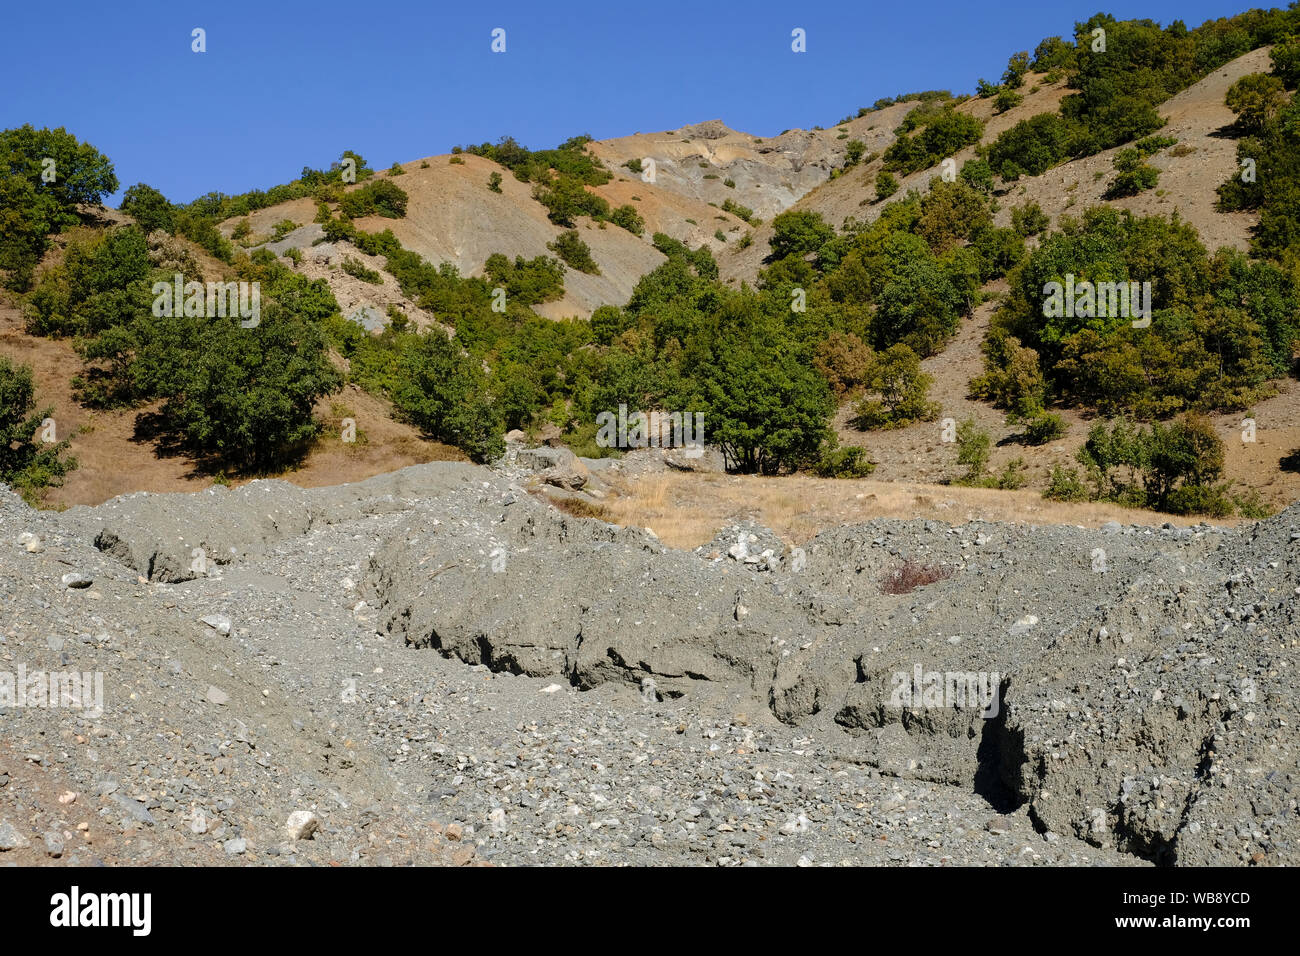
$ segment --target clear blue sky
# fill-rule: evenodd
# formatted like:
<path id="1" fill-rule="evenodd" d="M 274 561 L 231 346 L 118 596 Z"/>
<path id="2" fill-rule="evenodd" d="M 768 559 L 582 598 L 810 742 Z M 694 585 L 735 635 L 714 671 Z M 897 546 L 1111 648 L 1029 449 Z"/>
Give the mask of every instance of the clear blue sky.
<path id="1" fill-rule="evenodd" d="M 67 0 L 61 3 L 9 2 L 0 17 L 0 126 L 62 126 L 110 156 L 123 187 L 144 180 L 179 202 L 213 189 L 233 193 L 292 180 L 304 165 L 324 167 L 350 147 L 378 168 L 509 134 L 532 148 L 550 147 L 579 132 L 605 138 L 719 118 L 735 128 L 765 137 L 792 127 L 828 126 L 881 97 L 932 87 L 971 93 L 979 76 L 997 80 L 1011 52 L 1032 48 L 1046 35 L 1070 35 L 1073 25 L 1101 9 L 1120 18 L 1182 19 L 1189 27 L 1248 8 L 1247 0 L 1142 0 L 1101 5 L 1098 0 L 1008 0 L 1002 3 L 949 0 L 880 4 L 859 0 L 696 2 L 447 2 L 443 0 L 259 0 Z M 191 53 L 191 29 L 207 30 L 207 53 Z M 507 53 L 489 51 L 494 27 L 507 30 Z M 791 29 L 807 31 L 807 53 L 791 53 Z"/>

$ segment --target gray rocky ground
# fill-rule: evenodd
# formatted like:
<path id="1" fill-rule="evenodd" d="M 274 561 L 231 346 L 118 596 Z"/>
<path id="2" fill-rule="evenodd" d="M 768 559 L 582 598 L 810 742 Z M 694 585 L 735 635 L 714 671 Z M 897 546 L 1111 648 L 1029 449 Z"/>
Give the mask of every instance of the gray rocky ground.
<path id="1" fill-rule="evenodd" d="M 794 551 L 760 527 L 723 528 L 714 544 L 689 553 L 664 548 L 650 533 L 567 516 L 528 491 L 520 473 L 433 462 L 352 485 L 304 490 L 276 480 L 188 495 L 130 495 L 96 507 L 39 513 L 0 488 L 0 675 L 62 670 L 103 674 L 103 712 L 0 701 L 0 863 L 503 864 L 1300 864 L 1296 592 L 1300 592 L 1300 506 L 1243 530 L 1041 527 L 886 520 L 826 532 Z M 916 672 L 971 675 L 970 682 L 899 700 Z M 906 561 L 936 580 L 899 595 L 882 586 Z M 996 688 L 991 706 L 971 692 Z"/>

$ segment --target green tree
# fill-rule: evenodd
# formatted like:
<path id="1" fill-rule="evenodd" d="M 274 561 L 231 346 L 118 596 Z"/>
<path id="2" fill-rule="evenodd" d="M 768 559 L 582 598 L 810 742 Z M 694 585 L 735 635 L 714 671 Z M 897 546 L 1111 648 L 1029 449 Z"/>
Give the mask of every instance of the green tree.
<path id="1" fill-rule="evenodd" d="M 746 473 L 773 474 L 814 462 L 832 433 L 828 423 L 835 407 L 826 381 L 793 351 L 778 330 L 762 325 L 732 329 L 717 341 L 711 358 L 700 372 L 708 441 L 724 450 L 729 469 Z"/>
<path id="2" fill-rule="evenodd" d="M 789 256 L 805 257 L 816 253 L 835 236 L 834 229 L 826 223 L 819 212 L 808 210 L 789 210 L 775 217 L 772 222 L 773 233 L 770 243 L 772 260 L 779 260 Z"/>
<path id="3" fill-rule="evenodd" d="M 172 205 L 161 192 L 146 184 L 138 183 L 125 190 L 120 209 L 134 219 L 145 235 L 159 229 L 172 234 L 175 229 L 174 217 Z"/>
<path id="4" fill-rule="evenodd" d="M 999 135 L 989 147 L 987 159 L 994 172 L 1006 180 L 1016 180 L 1021 175 L 1037 176 L 1064 160 L 1069 154 L 1071 135 L 1069 124 L 1057 114 L 1042 113 L 1021 121 Z"/>
<path id="5" fill-rule="evenodd" d="M 892 173 L 882 169 L 877 175 L 875 183 L 876 195 L 877 202 L 888 198 L 896 193 L 899 187 L 897 180 Z"/>
<path id="6" fill-rule="evenodd" d="M 132 370 L 140 393 L 165 398 L 159 417 L 164 430 L 192 452 L 225 465 L 258 470 L 280 467 L 298 458 L 319 430 L 311 410 L 318 399 L 338 389 L 343 381 L 328 360 L 320 327 L 275 301 L 263 302 L 259 325 L 246 329 L 233 319 L 142 316 L 141 346 Z"/>
<path id="7" fill-rule="evenodd" d="M 991 437 L 987 431 L 980 429 L 974 419 L 968 418 L 959 423 L 956 436 L 956 441 L 958 448 L 957 463 L 966 467 L 967 471 L 962 480 L 966 483 L 975 483 L 982 479 L 986 470 L 991 452 Z"/>
<path id="8" fill-rule="evenodd" d="M 1009 89 L 1016 89 L 1023 85 L 1024 74 L 1029 71 L 1030 60 L 1028 51 L 1022 51 L 1012 55 L 1004 72 L 1002 79 L 1003 86 Z"/>
<path id="9" fill-rule="evenodd" d="M 433 328 L 422 334 L 402 358 L 398 385 L 393 396 L 395 405 L 416 425 L 435 438 L 461 448 L 476 461 L 485 462 L 503 454 L 504 418 L 491 400 L 481 369 L 455 339 L 450 339 L 440 328 Z"/>
<path id="10" fill-rule="evenodd" d="M 610 221 L 637 236 L 644 235 L 644 220 L 632 205 L 625 204 L 614 209 L 610 215 Z"/>
<path id="11" fill-rule="evenodd" d="M 928 391 L 934 379 L 921 371 L 920 360 L 914 351 L 905 344 L 897 344 L 877 356 L 865 375 L 865 385 L 869 395 L 874 394 L 878 398 L 864 398 L 855 408 L 855 426 L 865 429 L 905 427 L 916 422 L 932 420 L 938 416 L 939 407 L 927 400 Z"/>
<path id="12" fill-rule="evenodd" d="M 563 231 L 553 242 L 547 244 L 547 248 L 554 252 L 569 266 L 583 273 L 594 275 L 601 275 L 600 269 L 592 257 L 590 248 L 581 238 L 576 229 Z"/>
<path id="13" fill-rule="evenodd" d="M 1011 89 L 1004 89 L 998 93 L 994 101 L 994 110 L 995 114 L 1000 114 L 1018 106 L 1023 102 L 1023 95 Z"/>
<path id="14" fill-rule="evenodd" d="M 1295 89 L 1300 83 L 1300 37 L 1290 37 L 1275 45 L 1270 54 L 1273 74 L 1283 82 L 1287 89 Z"/>
<path id="15" fill-rule="evenodd" d="M 0 354 L 0 480 L 14 488 L 31 504 L 36 505 L 44 488 L 61 485 L 63 476 L 76 467 L 76 459 L 65 455 L 70 443 L 66 440 L 55 442 L 37 442 L 37 431 L 53 412 L 52 408 L 36 410 L 34 398 L 35 392 L 31 370 L 27 365 L 14 365 L 7 357 Z"/>
<path id="16" fill-rule="evenodd" d="M 1050 221 L 1037 202 L 1029 201 L 1019 206 L 1013 207 L 1011 214 L 1011 224 L 1016 233 L 1024 237 L 1042 233 L 1048 226 Z"/>
<path id="17" fill-rule="evenodd" d="M 1283 81 L 1277 77 L 1261 73 L 1252 73 L 1241 77 L 1229 87 L 1225 99 L 1226 104 L 1237 116 L 1237 126 L 1245 135 L 1255 135 L 1263 132 L 1285 103 L 1286 97 Z"/>
<path id="18" fill-rule="evenodd" d="M 103 197 L 119 188 L 111 162 L 91 146 L 80 142 L 62 128 L 37 130 L 29 124 L 0 132 L 0 270 L 7 272 L 7 285 L 20 290 L 28 288 L 34 268 L 46 250 L 48 237 L 79 222 L 78 206 L 101 204 Z"/>

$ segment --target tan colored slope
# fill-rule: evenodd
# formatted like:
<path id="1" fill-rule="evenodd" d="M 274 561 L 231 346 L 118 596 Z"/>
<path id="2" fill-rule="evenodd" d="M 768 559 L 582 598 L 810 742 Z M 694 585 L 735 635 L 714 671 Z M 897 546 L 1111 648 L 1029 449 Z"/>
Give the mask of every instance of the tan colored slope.
<path id="1" fill-rule="evenodd" d="M 630 203 L 645 220 L 645 234 L 639 238 L 618 227 L 580 219 L 578 227 L 602 273 L 597 276 L 566 270 L 564 298 L 535 308 L 549 317 L 587 316 L 601 304 L 625 304 L 638 280 L 665 260 L 649 243 L 654 232 L 662 232 L 695 247 L 706 245 L 720 256 L 752 227 L 719 207 L 729 199 L 753 210 L 756 217 L 769 218 L 830 177 L 832 170 L 843 165 L 846 142 L 860 138 L 869 151 L 881 151 L 892 139 L 892 130 L 911 106 L 897 106 L 824 130 L 792 130 L 770 139 L 757 138 L 711 121 L 664 133 L 643 134 L 592 143 L 589 150 L 615 174 L 611 182 L 593 189 L 614 207 Z M 482 157 L 464 153 L 456 164 L 446 154 L 406 163 L 397 182 L 409 195 L 407 214 L 401 221 L 374 217 L 357 221 L 367 231 L 391 229 L 403 244 L 433 263 L 451 262 L 465 275 L 479 275 L 488 256 L 499 251 L 511 258 L 553 254 L 546 247 L 563 230 L 548 220 L 546 209 L 532 197 L 532 184 L 518 182 L 508 170 Z M 380 287 L 369 287 L 337 271 L 344 255 L 364 258 L 348 247 L 322 264 L 308 262 L 303 268 L 306 275 L 327 278 L 347 315 L 366 305 L 382 313 L 387 304 L 398 304 L 422 326 L 435 318 L 416 311 L 387 278 Z M 275 223 L 287 219 L 307 226 L 315 217 L 315 202 L 302 199 L 257 211 L 248 217 L 255 238 L 270 236 Z M 632 158 L 654 158 L 656 181 L 650 184 L 622 165 Z M 306 250 L 322 233 L 310 227 L 286 243 Z M 493 171 L 502 174 L 501 192 L 492 192 L 486 185 Z M 220 228 L 229 237 L 238 220 L 229 220 Z"/>
<path id="2" fill-rule="evenodd" d="M 790 207 L 820 212 L 825 220 L 839 230 L 849 218 L 872 222 L 886 205 L 903 198 L 911 189 L 924 192 L 932 178 L 940 173 L 937 167 L 898 177 L 899 191 L 887 201 L 876 202 L 875 180 L 884 166 L 883 153 L 896 139 L 894 131 L 917 103 L 907 102 L 873 113 L 854 122 L 866 125 L 858 137 L 868 143 L 867 156 L 874 152 L 881 155 L 814 189 Z M 969 99 L 955 107 L 958 111 L 975 117 L 986 123 L 982 142 L 988 143 L 1020 120 L 1039 113 L 1057 111 L 1061 99 L 1067 92 L 1064 79 L 1052 84 L 1045 83 L 1043 74 L 1028 73 L 1022 90 L 1023 102 L 1016 108 L 994 116 L 992 99 Z M 772 229 L 769 221 L 754 231 L 754 241 L 746 250 L 731 249 L 719 259 L 720 272 L 725 281 L 736 285 L 742 281 L 754 283 L 768 253 Z M 957 168 L 975 156 L 975 146 L 960 150 L 953 158 Z"/>
<path id="3" fill-rule="evenodd" d="M 729 199 L 751 209 L 758 218 L 768 219 L 792 205 L 801 197 L 830 178 L 832 170 L 843 166 L 846 144 L 851 138 L 863 141 L 868 152 L 883 149 L 893 137 L 890 132 L 906 112 L 906 107 L 891 107 L 825 130 L 789 130 L 778 136 L 766 139 L 728 128 L 720 119 L 657 133 L 643 133 L 591 143 L 590 150 L 610 168 L 628 174 L 624 164 L 633 159 L 654 160 L 656 186 L 703 203 L 713 202 L 720 206 Z"/>
<path id="4" fill-rule="evenodd" d="M 395 181 L 409 195 L 406 217 L 396 220 L 370 216 L 357 221 L 358 228 L 373 232 L 391 229 L 403 245 L 433 263 L 451 262 L 465 275 L 481 275 L 487 258 L 498 251 L 512 258 L 555 254 L 546 247 L 564 230 L 549 221 L 546 208 L 532 197 L 533 185 L 517 181 L 510 171 L 485 158 L 462 153 L 463 163 L 452 163 L 450 156 L 434 156 L 408 163 Z M 639 278 L 665 261 L 649 240 L 657 230 L 692 244 L 724 245 L 713 238 L 716 230 L 738 237 L 744 222 L 704 202 L 641 182 L 624 171 L 611 182 L 594 190 L 614 206 L 632 204 L 647 223 L 641 238 L 617 226 L 580 219 L 578 228 L 602 273 L 596 276 L 566 269 L 564 298 L 535 307 L 539 313 L 552 317 L 587 316 L 600 304 L 625 304 Z M 346 314 L 363 304 L 382 309 L 391 301 L 419 319 L 418 311 L 403 300 L 389 276 L 380 288 L 364 286 L 334 268 L 322 271 L 309 264 L 303 266 L 308 275 L 327 278 Z M 248 217 L 255 236 L 269 236 L 276 222 L 285 219 L 309 225 L 316 214 L 314 201 L 302 199 L 257 211 Z M 319 228 L 306 230 L 290 242 L 309 253 L 311 241 L 320 236 Z M 503 175 L 499 194 L 487 187 L 492 172 Z M 377 266 L 349 247 L 334 257 L 333 266 L 347 254 Z M 226 236 L 234 230 L 236 219 L 221 224 Z"/>
<path id="5" fill-rule="evenodd" d="M 1162 172 L 1157 188 L 1134 197 L 1109 202 L 1142 215 L 1168 215 L 1175 211 L 1199 230 L 1203 242 L 1211 249 L 1226 245 L 1245 249 L 1255 217 L 1248 213 L 1221 213 L 1215 210 L 1216 188 L 1236 172 L 1235 141 L 1220 134 L 1235 118 L 1223 103 L 1227 88 L 1244 74 L 1269 70 L 1268 48 L 1244 54 L 1162 104 L 1160 112 L 1167 122 L 1157 135 L 1176 137 L 1180 145 L 1160 152 L 1148 162 Z M 997 224 L 1009 225 L 1011 207 L 1035 200 L 1054 221 L 1064 212 L 1078 213 L 1089 206 L 1107 202 L 1101 198 L 1113 179 L 1115 149 L 1059 166 L 1037 177 L 1023 177 L 1000 202 Z M 902 198 L 910 188 L 923 192 L 940 170 L 938 166 L 900 178 L 899 193 L 884 203 L 875 202 L 875 177 L 884 164 L 878 159 L 812 190 L 792 207 L 817 211 L 838 229 L 848 216 L 873 221 L 888 203 Z M 956 108 L 986 121 L 982 144 L 992 143 L 1002 131 L 1036 114 L 1057 111 L 1061 99 L 1070 93 L 1063 80 L 1047 85 L 1042 74 L 1027 74 L 1020 106 L 994 116 L 992 99 L 970 99 Z M 754 243 L 746 250 L 732 250 L 719 259 L 720 274 L 729 282 L 754 281 L 769 250 L 770 223 L 754 232 Z M 957 168 L 976 155 L 972 145 L 953 156 Z"/>

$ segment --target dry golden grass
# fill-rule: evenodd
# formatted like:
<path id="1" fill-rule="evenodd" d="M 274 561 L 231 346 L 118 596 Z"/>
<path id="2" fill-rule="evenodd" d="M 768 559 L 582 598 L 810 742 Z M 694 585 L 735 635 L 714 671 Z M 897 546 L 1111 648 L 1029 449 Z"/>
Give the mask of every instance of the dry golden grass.
<path id="1" fill-rule="evenodd" d="M 1158 525 L 1168 521 L 1181 525 L 1197 524 L 1200 519 L 1176 517 L 1102 503 L 1063 503 L 1044 500 L 1037 491 L 1010 491 L 906 482 L 824 479 L 802 476 L 772 478 L 671 472 L 640 477 L 612 479 L 610 496 L 602 502 L 611 522 L 626 526 L 649 527 L 668 547 L 695 548 L 712 540 L 719 528 L 746 519 L 765 525 L 791 545 L 803 544 L 825 529 L 882 517 L 931 519 L 957 524 L 977 519 L 1042 525 L 1065 524 L 1095 527 L 1112 520 L 1125 524 Z M 1228 525 L 1236 523 L 1229 518 L 1216 523 Z"/>

